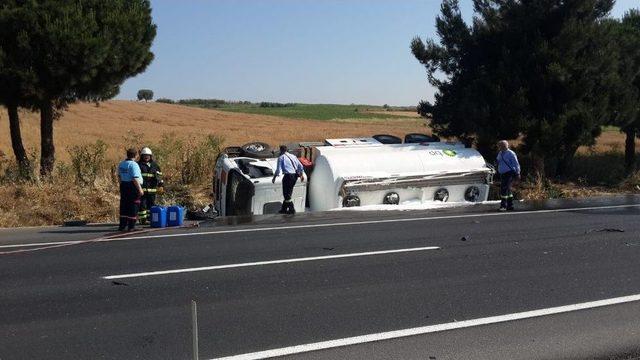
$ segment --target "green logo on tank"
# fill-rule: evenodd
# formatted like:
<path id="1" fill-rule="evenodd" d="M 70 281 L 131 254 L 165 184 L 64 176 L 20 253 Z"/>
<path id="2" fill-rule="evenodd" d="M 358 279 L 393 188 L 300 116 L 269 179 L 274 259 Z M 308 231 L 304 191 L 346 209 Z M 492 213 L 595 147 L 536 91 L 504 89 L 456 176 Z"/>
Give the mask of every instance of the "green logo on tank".
<path id="1" fill-rule="evenodd" d="M 456 151 L 450 149 L 447 149 L 443 150 L 443 153 L 448 156 L 453 157 L 457 155 Z"/>

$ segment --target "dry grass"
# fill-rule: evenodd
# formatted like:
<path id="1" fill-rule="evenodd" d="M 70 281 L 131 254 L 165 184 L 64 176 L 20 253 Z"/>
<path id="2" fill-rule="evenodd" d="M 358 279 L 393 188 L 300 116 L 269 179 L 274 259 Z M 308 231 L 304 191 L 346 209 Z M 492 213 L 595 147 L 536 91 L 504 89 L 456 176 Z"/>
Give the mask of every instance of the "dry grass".
<path id="1" fill-rule="evenodd" d="M 32 184 L 28 183 L 0 187 L 0 227 L 35 226 L 55 224 L 60 224 L 66 220 L 77 219 L 87 220 L 93 222 L 114 222 L 117 218 L 119 199 L 115 184 L 107 178 L 99 178 L 94 187 L 84 187 L 76 186 L 66 177 L 56 177 L 53 182 Z"/>
<path id="2" fill-rule="evenodd" d="M 606 187 L 586 186 L 572 182 L 558 183 L 536 177 L 523 182 L 514 187 L 515 194 L 518 199 L 529 200 L 543 200 L 551 198 L 574 198 L 605 195 L 619 193 L 621 189 L 615 189 Z"/>
<path id="3" fill-rule="evenodd" d="M 226 145 L 241 145 L 250 141 L 259 140 L 275 145 L 297 140 L 304 141 L 312 141 L 335 137 L 365 136 L 380 133 L 387 133 L 399 136 L 412 132 L 423 132 L 427 129 L 421 119 L 395 119 L 370 121 L 364 120 L 339 122 L 281 118 L 273 116 L 235 113 L 168 104 L 121 101 L 108 101 L 97 107 L 93 104 L 83 103 L 72 105 L 54 125 L 54 139 L 59 160 L 68 161 L 69 157 L 66 150 L 71 146 L 102 140 L 111 146 L 107 158 L 120 158 L 123 149 L 128 145 L 132 145 L 127 132 L 140 137 L 143 143 L 157 143 L 164 134 L 173 133 L 177 136 L 184 137 L 192 136 L 200 137 L 210 133 L 223 137 Z M 39 147 L 39 117 L 37 113 L 21 112 L 23 137 L 26 147 L 36 151 Z M 10 140 L 8 131 L 2 131 L 0 135 L 0 151 L 11 154 Z M 8 129 L 8 118 L 5 110 L 0 108 L 0 128 Z"/>
<path id="4" fill-rule="evenodd" d="M 596 153 L 601 153 L 613 150 L 616 151 L 624 151 L 625 135 L 619 131 L 613 130 L 608 131 L 603 131 L 596 141 L 596 145 L 592 147 L 583 147 L 579 148 L 578 152 L 579 154 Z M 636 138 L 636 147 L 640 149 L 640 138 Z"/>
<path id="5" fill-rule="evenodd" d="M 263 115 L 235 113 L 170 104 L 123 101 L 108 101 L 98 107 L 89 103 L 81 103 L 70 106 L 61 119 L 55 122 L 55 141 L 58 159 L 68 162 L 69 158 L 66 150 L 71 146 L 94 142 L 99 139 L 105 141 L 110 147 L 108 158 L 120 158 L 123 147 L 130 145 L 130 139 L 139 135 L 143 143 L 157 143 L 163 134 L 172 133 L 182 137 L 189 136 L 201 137 L 207 134 L 214 134 L 223 137 L 226 145 L 240 145 L 250 141 L 259 140 L 275 145 L 297 140 L 310 141 L 339 137 L 363 136 L 381 133 L 386 133 L 402 137 L 410 132 L 430 132 L 425 123 L 416 113 L 404 111 L 373 111 L 382 114 L 407 116 L 406 120 L 393 119 L 381 120 L 344 119 L 335 121 L 321 121 L 285 118 Z M 39 147 L 39 114 L 22 111 L 21 116 L 24 141 L 27 148 L 37 152 Z M 624 135 L 616 131 L 604 131 L 594 148 L 581 147 L 578 153 L 600 152 L 622 148 L 624 144 Z M 0 136 L 0 151 L 11 155 L 10 139 L 8 131 L 1 131 Z M 0 129 L 8 129 L 8 118 L 5 110 L 0 107 Z"/>

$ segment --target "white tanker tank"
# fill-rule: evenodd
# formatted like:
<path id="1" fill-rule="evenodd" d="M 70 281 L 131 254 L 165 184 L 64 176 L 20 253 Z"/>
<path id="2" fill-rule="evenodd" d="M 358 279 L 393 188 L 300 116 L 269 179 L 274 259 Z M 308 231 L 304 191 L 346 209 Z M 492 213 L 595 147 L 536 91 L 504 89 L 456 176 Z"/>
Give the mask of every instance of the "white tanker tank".
<path id="1" fill-rule="evenodd" d="M 297 183 L 293 193 L 297 211 L 304 211 L 305 205 L 312 211 L 324 211 L 338 208 L 388 204 L 389 206 L 423 204 L 434 202 L 479 202 L 487 200 L 494 171 L 477 150 L 465 147 L 458 143 L 429 142 L 419 143 L 383 144 L 372 138 L 357 138 L 353 139 L 327 139 L 324 143 L 302 144 L 296 149 L 290 149 L 299 156 L 304 163 L 308 181 Z M 223 155 L 216 162 L 216 178 L 214 182 L 215 204 L 220 215 L 238 215 L 237 211 L 229 208 L 239 196 L 245 202 L 243 214 L 261 214 L 277 212 L 281 203 L 280 178 L 274 187 L 270 181 L 276 164 L 275 155 L 260 159 L 252 159 L 246 155 L 235 158 Z M 234 184 L 240 182 L 245 185 L 238 196 L 238 185 L 231 192 L 225 188 L 227 176 L 236 172 Z M 246 166 L 257 167 L 260 171 L 238 170 Z"/>

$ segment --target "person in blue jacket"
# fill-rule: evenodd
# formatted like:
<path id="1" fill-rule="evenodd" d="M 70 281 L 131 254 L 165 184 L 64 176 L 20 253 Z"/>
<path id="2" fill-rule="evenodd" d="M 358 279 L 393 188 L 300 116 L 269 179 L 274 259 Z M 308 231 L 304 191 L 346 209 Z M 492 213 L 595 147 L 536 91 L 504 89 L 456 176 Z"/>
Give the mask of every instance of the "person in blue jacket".
<path id="1" fill-rule="evenodd" d="M 134 231 L 138 213 L 138 208 L 140 204 L 140 199 L 143 194 L 142 185 L 143 181 L 140 167 L 135 160 L 137 153 L 136 149 L 131 148 L 127 150 L 127 158 L 121 162 L 118 167 L 118 175 L 120 182 L 120 212 L 119 231 L 123 231 L 127 229 L 130 231 Z"/>
<path id="2" fill-rule="evenodd" d="M 514 180 L 520 180 L 520 165 L 518 161 L 517 156 L 514 151 L 510 150 L 508 141 L 502 140 L 498 142 L 499 151 L 497 158 L 498 171 L 500 178 L 500 188 L 501 204 L 499 210 L 502 211 L 513 210 L 513 200 L 512 185 Z"/>

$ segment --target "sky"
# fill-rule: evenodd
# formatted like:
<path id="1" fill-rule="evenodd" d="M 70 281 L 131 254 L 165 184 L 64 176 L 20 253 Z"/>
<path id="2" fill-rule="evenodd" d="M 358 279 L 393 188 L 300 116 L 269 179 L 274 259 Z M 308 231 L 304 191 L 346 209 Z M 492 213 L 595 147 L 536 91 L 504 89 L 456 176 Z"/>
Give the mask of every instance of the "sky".
<path id="1" fill-rule="evenodd" d="M 152 48 L 156 58 L 145 72 L 126 81 L 121 89 L 118 99 L 134 99 L 139 88 L 153 89 L 155 99 L 162 97 L 174 99 L 199 98 L 283 102 L 414 106 L 421 100 L 433 100 L 434 90 L 427 82 L 425 70 L 411 54 L 409 45 L 412 38 L 419 35 L 422 39 L 435 38 L 435 18 L 439 13 L 441 0 L 152 0 L 153 18 L 159 29 Z M 640 0 L 618 0 L 611 16 L 620 18 L 629 8 L 640 8 Z M 472 0 L 460 0 L 462 15 L 470 21 L 472 14 Z"/>

